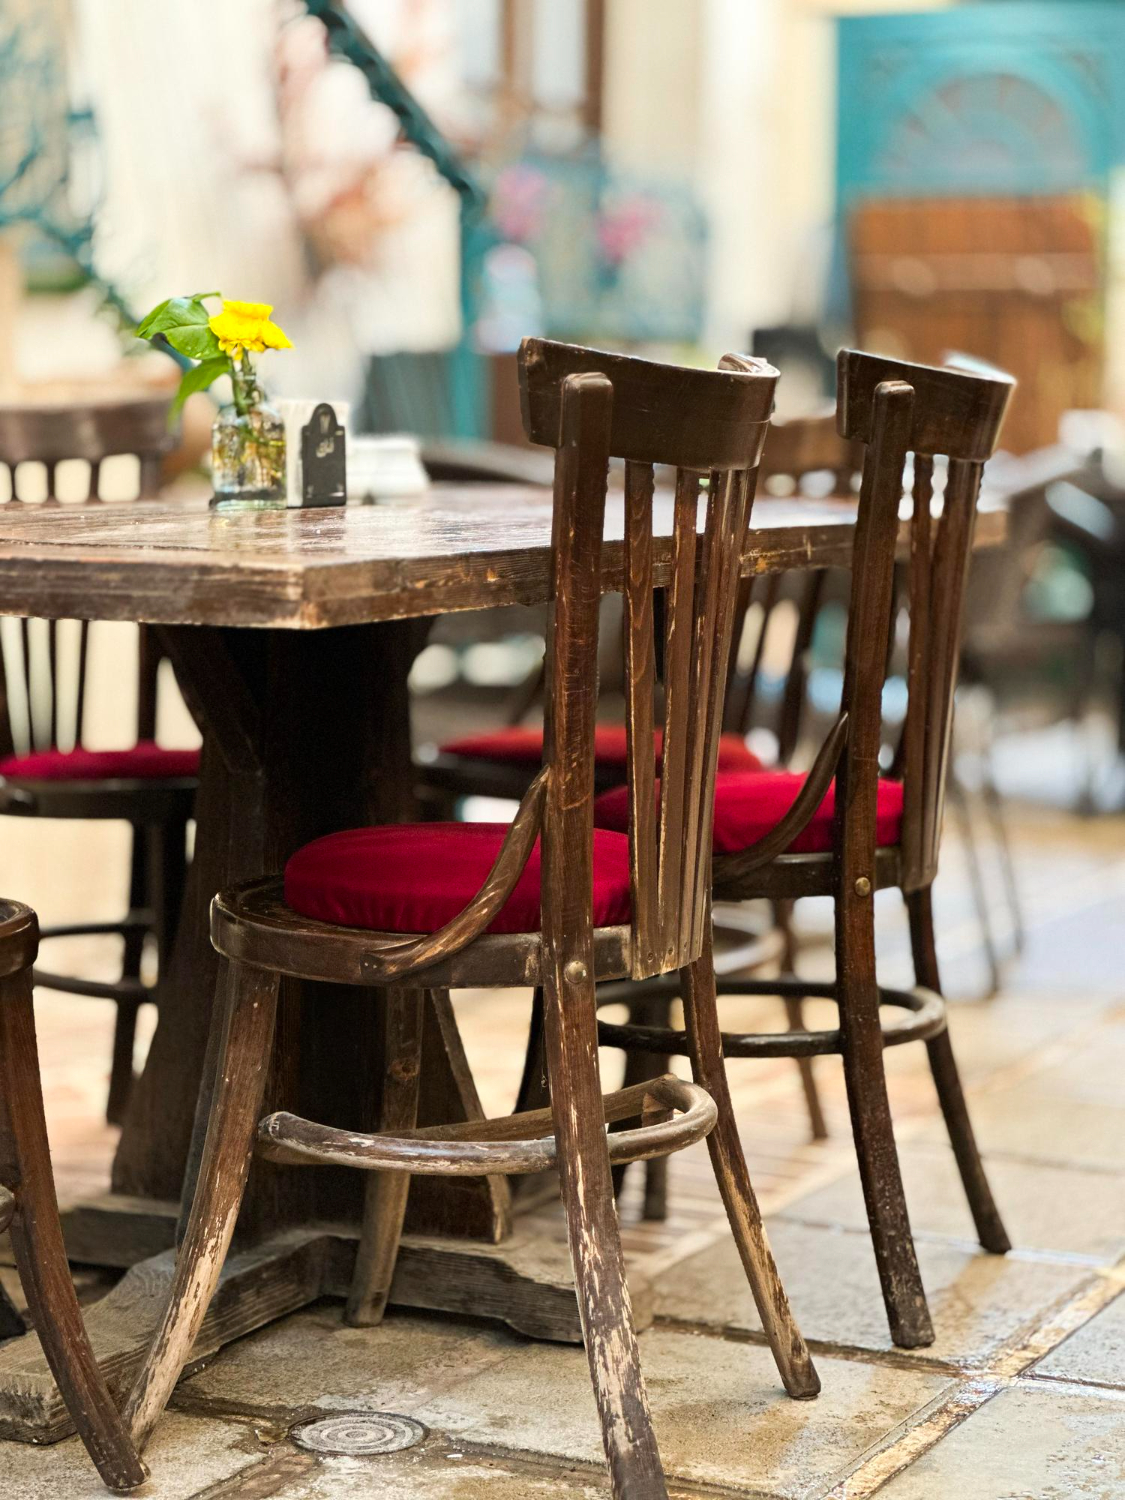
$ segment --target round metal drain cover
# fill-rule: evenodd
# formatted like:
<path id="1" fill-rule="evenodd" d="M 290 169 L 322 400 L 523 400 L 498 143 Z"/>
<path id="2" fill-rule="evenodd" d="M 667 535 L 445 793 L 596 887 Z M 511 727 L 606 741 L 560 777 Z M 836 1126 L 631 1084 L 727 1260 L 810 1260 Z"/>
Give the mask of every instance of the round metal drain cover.
<path id="1" fill-rule="evenodd" d="M 294 1442 L 305 1449 L 322 1454 L 356 1456 L 371 1456 L 396 1452 L 414 1447 L 425 1440 L 428 1432 L 421 1424 L 406 1416 L 380 1412 L 351 1412 L 313 1421 L 294 1428 L 291 1433 Z"/>

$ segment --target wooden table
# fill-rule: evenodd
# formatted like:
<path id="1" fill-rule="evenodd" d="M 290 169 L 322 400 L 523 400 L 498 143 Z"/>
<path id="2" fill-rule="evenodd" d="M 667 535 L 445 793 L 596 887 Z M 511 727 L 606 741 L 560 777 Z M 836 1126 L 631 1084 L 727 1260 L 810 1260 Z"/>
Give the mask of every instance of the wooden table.
<path id="1" fill-rule="evenodd" d="M 512 603 L 543 603 L 548 592 L 552 498 L 546 490 L 513 486 L 443 485 L 410 500 L 334 510 L 219 511 L 203 495 L 167 496 L 146 503 L 0 508 L 0 612 L 19 616 L 143 621 L 159 626 L 186 700 L 204 735 L 195 852 L 177 946 L 159 994 L 159 1023 L 124 1125 L 108 1195 L 70 1211 L 66 1225 L 71 1258 L 133 1269 L 89 1314 L 91 1337 L 111 1380 L 127 1379 L 165 1293 L 181 1186 L 193 1152 L 193 1122 L 218 965 L 207 936 L 207 905 L 218 887 L 278 870 L 290 852 L 312 837 L 365 822 L 402 820 L 413 813 L 406 674 L 435 614 Z M 419 1179 L 412 1185 L 408 1229 L 392 1298 L 396 1303 L 497 1316 L 532 1335 L 579 1340 L 566 1246 L 544 1245 L 512 1231 L 507 1184 L 500 1180 Z M 362 1174 L 254 1164 L 237 1245 L 196 1349 L 199 1356 L 324 1293 L 345 1291 L 358 1228 Z M 319 1121 L 360 1129 L 373 1118 L 379 1065 L 378 1010 L 369 993 L 285 981 L 278 1025 L 288 1065 L 274 1070 L 269 1108 L 287 1107 Z M 853 501 L 758 500 L 744 556 L 744 571 L 762 573 L 849 563 L 855 515 Z M 0 1350 L 0 1434 L 42 1438 L 62 1434 L 67 1419 L 33 1339 Z M 427 1016 L 423 1123 L 454 1120 L 480 1109 L 450 1011 L 434 1009 Z M 621 587 L 621 504 L 610 498 L 602 589 Z M 670 501 L 658 497 L 655 577 L 668 578 Z M 977 532 L 984 543 L 1003 535 L 1004 514 L 986 511 Z M 641 1325 L 649 1314 L 643 1287 L 633 1293 Z"/>

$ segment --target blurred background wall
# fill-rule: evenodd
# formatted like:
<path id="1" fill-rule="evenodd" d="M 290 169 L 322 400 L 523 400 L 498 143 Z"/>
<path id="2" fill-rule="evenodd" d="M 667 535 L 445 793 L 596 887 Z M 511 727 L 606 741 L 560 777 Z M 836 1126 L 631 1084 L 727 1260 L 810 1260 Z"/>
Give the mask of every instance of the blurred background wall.
<path id="1" fill-rule="evenodd" d="M 808 412 L 832 392 L 834 350 L 846 342 L 929 361 L 951 349 L 1008 367 L 1021 379 L 1004 442 L 1017 455 L 1054 452 L 1061 440 L 1102 454 L 1098 497 L 1039 487 L 1042 517 L 1023 563 L 1036 607 L 1083 619 L 1119 680 L 1125 606 L 1114 592 L 1122 520 L 1120 434 L 1125 395 L 1125 5 L 1116 0 L 910 0 L 199 0 L 0 0 L 0 384 L 8 395 L 86 380 L 132 384 L 174 380 L 168 361 L 130 339 L 131 318 L 167 294 L 209 290 L 274 304 L 297 349 L 262 372 L 276 394 L 347 396 L 362 428 L 521 443 L 512 366 L 520 337 L 530 332 L 710 363 L 728 348 L 754 349 L 781 366 L 780 414 Z M 201 396 L 188 405 L 184 464 L 204 453 L 212 408 Z"/>

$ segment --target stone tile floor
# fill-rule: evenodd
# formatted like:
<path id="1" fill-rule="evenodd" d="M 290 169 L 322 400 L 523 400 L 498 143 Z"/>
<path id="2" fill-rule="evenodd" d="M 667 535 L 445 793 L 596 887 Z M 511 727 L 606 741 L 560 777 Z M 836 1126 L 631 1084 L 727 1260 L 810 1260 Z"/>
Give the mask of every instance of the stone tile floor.
<path id="1" fill-rule="evenodd" d="M 993 1181 L 1016 1247 L 1002 1260 L 977 1250 L 919 1046 L 887 1054 L 913 1223 L 938 1337 L 929 1350 L 896 1351 L 887 1334 L 851 1150 L 840 1070 L 827 1059 L 818 1064 L 832 1139 L 811 1144 L 792 1064 L 735 1064 L 731 1072 L 749 1157 L 784 1280 L 817 1357 L 825 1389 L 816 1403 L 790 1403 L 781 1391 L 700 1149 L 672 1161 L 672 1213 L 663 1225 L 639 1221 L 640 1180 L 628 1184 L 622 1208 L 628 1256 L 657 1282 L 657 1322 L 641 1339 L 648 1389 L 673 1495 L 855 1500 L 877 1493 L 893 1500 L 1122 1500 L 1125 1484 L 1125 818 L 1079 819 L 1057 809 L 1025 805 L 1013 809 L 1014 844 L 1028 932 L 1024 955 L 1008 964 L 1001 995 L 981 999 L 984 969 L 959 846 L 950 838 L 938 890 L 940 947 L 957 1046 Z M 464 1500 L 606 1495 L 593 1403 L 580 1349 L 532 1343 L 497 1326 L 393 1312 L 379 1330 L 345 1329 L 339 1301 L 324 1301 L 228 1348 L 181 1386 L 151 1449 L 153 1500 L 347 1500 L 350 1496 Z M 38 1008 L 51 1129 L 64 1198 L 102 1187 L 114 1133 L 100 1124 L 110 1017 L 102 1005 L 43 994 Z M 90 829 L 81 864 L 60 887 L 50 848 L 5 831 L 10 868 L 27 875 L 14 884 L 52 920 L 111 901 L 123 851 L 114 830 Z M 463 993 L 456 1000 L 487 1108 L 509 1108 L 522 1052 L 523 995 Z M 311 1416 L 363 1409 L 409 1414 L 429 1431 L 421 1446 L 383 1458 L 320 1458 L 292 1444 L 289 1427 Z M 83 1500 L 104 1493 L 73 1439 L 45 1450 L 0 1443 L 0 1495 L 6 1500 Z M 910 982 L 905 927 L 894 896 L 878 901 L 881 971 L 886 983 Z M 830 913 L 811 902 L 800 913 L 805 970 L 830 970 Z M 780 1025 L 780 1005 L 730 1001 L 731 1023 Z M 563 1234 L 551 1206 L 532 1215 L 537 1232 Z M 82 1272 L 83 1295 L 95 1297 L 105 1282 Z"/>

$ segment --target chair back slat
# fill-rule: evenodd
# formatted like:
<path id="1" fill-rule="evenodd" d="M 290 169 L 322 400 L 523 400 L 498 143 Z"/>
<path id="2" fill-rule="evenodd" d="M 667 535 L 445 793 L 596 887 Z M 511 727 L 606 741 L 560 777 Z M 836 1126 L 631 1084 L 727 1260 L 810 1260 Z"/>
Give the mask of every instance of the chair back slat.
<path id="1" fill-rule="evenodd" d="M 694 644 L 693 612 L 696 584 L 697 522 L 701 476 L 697 471 L 679 470 L 676 476 L 673 528 L 672 582 L 665 596 L 665 711 L 659 819 L 659 903 L 663 933 L 663 968 L 677 967 L 682 909 L 686 777 L 689 763 L 692 714 L 692 655 Z"/>
<path id="2" fill-rule="evenodd" d="M 926 455 L 916 455 L 914 464 L 913 513 L 911 528 L 908 587 L 910 625 L 907 649 L 907 680 L 908 702 L 918 704 L 926 699 L 930 660 L 929 641 L 931 608 L 933 459 Z M 904 783 L 903 856 L 904 871 L 913 883 L 925 867 L 924 832 L 926 822 L 924 777 L 912 773 Z M 908 762 L 914 768 L 925 764 L 926 715 L 916 711 L 907 713 L 902 732 L 901 755 L 903 769 Z"/>
<path id="3" fill-rule="evenodd" d="M 654 697 L 656 666 L 654 617 L 652 524 L 654 476 L 652 465 L 630 460 L 625 468 L 625 703 L 631 826 L 634 832 L 631 850 L 631 879 L 636 945 L 635 965 L 646 973 L 658 973 L 662 950 L 658 903 L 656 830 L 653 813 L 655 793 L 654 742 Z"/>
<path id="4" fill-rule="evenodd" d="M 778 745 L 777 760 L 780 766 L 789 766 L 797 749 L 803 723 L 810 654 L 816 627 L 823 605 L 828 577 L 828 569 L 816 569 L 808 572 L 801 582 L 797 606 L 798 616 L 792 651 L 784 683 L 777 730 Z"/>
<path id="5" fill-rule="evenodd" d="M 592 858 L 594 768 L 593 743 L 595 720 L 601 561 L 613 387 L 604 375 L 588 372 L 565 376 L 559 384 L 560 420 L 555 474 L 552 553 L 553 589 L 548 621 L 547 652 L 549 684 L 545 705 L 544 758 L 549 770 L 542 838 L 542 909 L 546 964 L 553 970 L 555 993 L 564 991 L 564 969 L 577 977 L 569 986 L 592 987 L 593 961 L 592 922 L 593 877 Z"/>
<path id="6" fill-rule="evenodd" d="M 928 679 L 922 705 L 926 728 L 922 766 L 904 765 L 904 775 L 919 775 L 924 787 L 923 875 L 936 870 L 951 741 L 955 689 L 959 665 L 962 617 L 982 467 L 980 462 L 950 460 L 944 502 L 933 545 L 931 584 L 931 645 Z"/>
<path id="7" fill-rule="evenodd" d="M 825 472 L 833 474 L 836 492 L 842 495 L 851 494 L 853 477 L 859 473 L 862 463 L 862 449 L 856 442 L 843 440 L 837 430 L 835 408 L 830 408 L 804 416 L 772 421 L 763 452 L 759 476 L 759 488 L 763 489 L 781 477 L 791 480 L 796 489 L 807 475 Z"/>
<path id="8" fill-rule="evenodd" d="M 915 392 L 903 381 L 880 382 L 873 391 L 855 539 L 841 709 L 847 716 L 847 738 L 837 772 L 836 807 L 836 840 L 839 888 L 848 900 L 875 889 L 876 822 L 881 738 L 881 703 L 885 672 L 885 645 L 894 594 L 893 575 L 903 477 Z M 841 928 L 837 928 L 838 962 L 859 963 L 857 970 L 874 976 L 873 924 L 860 922 L 848 928 L 848 955 L 840 948 Z"/>
<path id="9" fill-rule="evenodd" d="M 790 580 L 772 573 L 755 589 L 743 588 L 735 619 L 730 695 L 727 711 L 728 727 L 744 736 L 754 727 L 770 625 L 784 599 L 793 603 L 797 616 L 791 651 L 782 681 L 780 705 L 776 715 L 777 765 L 789 766 L 797 748 L 803 726 L 809 655 L 817 622 L 826 598 L 827 570 L 817 569 Z M 835 495 L 850 498 L 863 463 L 863 444 L 841 436 L 837 428 L 835 408 L 770 423 L 758 473 L 758 492 L 800 491 L 803 480 L 812 474 L 830 473 Z M 754 603 L 761 605 L 752 659 L 744 674 L 737 670 L 738 653 Z"/>
<path id="10" fill-rule="evenodd" d="M 90 402 L 48 404 L 0 403 L 0 462 L 7 467 L 11 480 L 11 503 L 27 504 L 27 488 L 22 466 L 42 463 L 46 474 L 45 507 L 63 509 L 58 494 L 58 465 L 75 459 L 88 464 L 87 503 L 100 500 L 104 459 L 121 454 L 137 457 L 140 471 L 139 498 L 149 498 L 159 491 L 161 461 L 176 440 L 167 420 L 169 397 L 161 396 Z M 64 692 L 60 678 L 60 658 L 70 660 L 56 621 L 47 623 L 45 650 L 25 619 L 16 635 L 23 654 L 19 674 L 13 673 L 11 660 L 0 691 L 0 744 L 8 752 L 57 748 L 61 736 L 79 746 L 83 743 L 89 665 L 88 624 L 79 622 L 76 671 L 66 674 L 68 689 Z M 152 738 L 155 728 L 155 675 L 159 657 L 142 646 L 138 738 Z M 26 735 L 15 733 L 12 723 L 16 697 L 26 709 Z M 15 638 L 11 639 L 11 656 L 17 655 Z"/>
<path id="11" fill-rule="evenodd" d="M 708 701 L 703 727 L 703 749 L 694 789 L 699 805 L 698 834 L 691 853 L 696 868 L 694 902 L 690 932 L 690 954 L 698 953 L 705 939 L 705 927 L 710 911 L 710 862 L 714 813 L 714 788 L 724 705 L 726 674 L 724 666 L 730 656 L 744 540 L 748 521 L 755 475 L 747 471 L 712 475 L 715 521 L 714 534 L 708 526 L 710 561 L 720 575 L 713 599 L 707 599 L 707 613 L 701 616 L 697 637 L 706 646 L 699 659 L 698 693 Z"/>
<path id="12" fill-rule="evenodd" d="M 776 372 L 760 362 L 729 356 L 719 371 L 688 370 L 527 339 L 520 357 L 522 407 L 529 437 L 556 446 L 553 599 L 546 657 L 544 757 L 549 772 L 543 836 L 544 934 L 551 966 L 574 964 L 569 983 L 591 966 L 577 933 L 590 927 L 592 819 L 598 604 L 608 457 L 624 458 L 624 646 L 633 938 L 631 972 L 638 977 L 681 967 L 700 954 L 709 899 L 711 823 L 720 728 L 744 537 L 756 470 L 772 404 Z M 668 586 L 662 590 L 663 651 L 656 639 L 653 465 L 670 461 L 676 470 Z M 664 730 L 659 798 L 655 793 L 653 737 L 658 689 L 658 657 L 663 667 Z"/>
<path id="13" fill-rule="evenodd" d="M 1015 381 L 1002 372 L 976 363 L 971 369 L 926 367 L 843 350 L 839 356 L 838 413 L 841 433 L 867 444 L 863 484 L 874 461 L 898 468 L 897 488 L 901 496 L 903 468 L 896 451 L 889 460 L 874 459 L 876 429 L 891 387 L 910 390 L 912 398 L 906 423 L 906 449 L 915 453 L 909 584 L 910 622 L 907 649 L 908 700 L 899 761 L 904 787 L 902 886 L 908 891 L 929 884 L 936 874 L 960 649 L 964 597 L 983 465 L 994 450 Z M 868 750 L 880 724 L 876 710 L 870 701 L 858 715 L 853 706 L 846 760 L 850 762 L 854 737 L 861 733 Z M 941 515 L 932 516 L 935 454 L 948 459 Z M 872 622 L 868 613 L 869 626 L 878 625 L 889 640 L 890 616 Z M 853 612 L 860 579 L 858 568 L 853 577 Z"/>
<path id="14" fill-rule="evenodd" d="M 678 963 L 686 963 L 692 951 L 698 883 L 698 863 L 705 818 L 704 792 L 708 790 L 706 771 L 711 700 L 709 689 L 720 595 L 724 579 L 722 544 L 724 537 L 724 520 L 728 514 L 732 475 L 711 473 L 707 495 L 706 518 L 700 542 L 692 626 L 687 753 L 684 788 L 683 848 L 680 913 L 677 927 L 679 942 Z"/>

